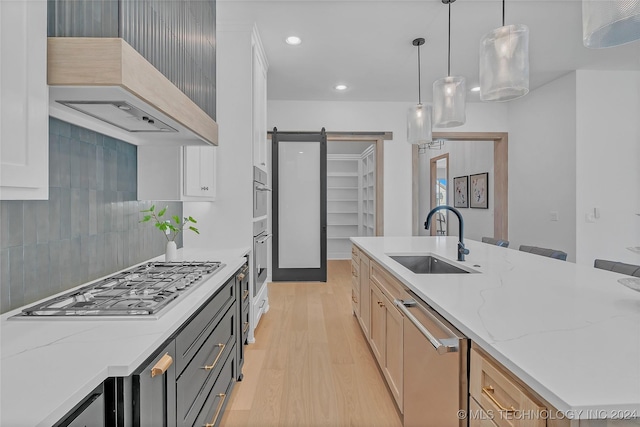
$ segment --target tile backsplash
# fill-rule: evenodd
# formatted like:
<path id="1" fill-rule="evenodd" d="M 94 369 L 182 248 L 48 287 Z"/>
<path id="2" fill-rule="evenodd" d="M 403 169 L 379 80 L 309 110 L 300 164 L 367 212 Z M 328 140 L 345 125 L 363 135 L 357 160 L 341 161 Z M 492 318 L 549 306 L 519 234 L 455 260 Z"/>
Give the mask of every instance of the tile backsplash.
<path id="1" fill-rule="evenodd" d="M 49 201 L 0 201 L 0 309 L 2 313 L 165 253 L 166 238 L 150 223 L 138 223 L 142 216 L 140 211 L 153 205 L 167 206 L 170 214 L 182 217 L 182 202 L 137 201 L 137 147 L 127 143 L 50 117 L 49 136 Z M 182 247 L 182 238 L 178 235 L 177 246 Z"/>

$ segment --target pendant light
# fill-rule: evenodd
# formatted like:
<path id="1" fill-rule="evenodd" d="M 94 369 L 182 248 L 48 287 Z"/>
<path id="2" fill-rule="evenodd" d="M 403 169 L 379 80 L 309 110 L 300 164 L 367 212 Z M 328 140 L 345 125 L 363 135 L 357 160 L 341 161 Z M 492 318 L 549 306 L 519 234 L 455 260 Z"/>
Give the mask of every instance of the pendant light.
<path id="1" fill-rule="evenodd" d="M 417 47 L 418 55 L 418 104 L 410 108 L 407 115 L 407 141 L 411 144 L 428 144 L 432 142 L 432 109 L 430 105 L 421 104 L 420 59 L 420 46 L 425 43 L 425 38 L 417 38 L 413 40 L 412 44 Z"/>
<path id="2" fill-rule="evenodd" d="M 583 33 L 583 43 L 585 47 L 592 48 L 604 48 L 616 46 L 628 43 L 636 40 L 640 40 L 640 0 L 618 0 L 614 1 L 594 0 L 582 0 L 582 7 Z"/>
<path id="3" fill-rule="evenodd" d="M 442 4 L 447 4 L 449 8 L 448 41 L 448 70 L 447 77 L 437 80 L 433 84 L 433 109 L 434 121 L 433 126 L 444 128 L 460 126 L 464 124 L 466 120 L 465 110 L 466 96 L 466 81 L 464 77 L 460 76 L 451 76 L 451 4 L 456 0 L 442 0 Z"/>
<path id="4" fill-rule="evenodd" d="M 502 27 L 492 30 L 483 37 L 480 42 L 480 58 L 479 67 L 480 89 L 480 100 L 485 101 L 509 101 L 525 95 L 529 92 L 529 30 L 527 26 L 521 24 L 505 26 L 505 0 L 502 1 Z"/>

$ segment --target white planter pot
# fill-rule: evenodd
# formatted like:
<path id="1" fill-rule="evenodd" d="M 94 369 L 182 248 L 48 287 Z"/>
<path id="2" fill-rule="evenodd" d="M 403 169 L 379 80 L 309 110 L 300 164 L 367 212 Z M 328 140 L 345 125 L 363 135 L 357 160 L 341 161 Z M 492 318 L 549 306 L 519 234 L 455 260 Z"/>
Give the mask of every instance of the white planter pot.
<path id="1" fill-rule="evenodd" d="M 177 247 L 175 242 L 173 241 L 168 241 L 166 247 L 165 257 L 165 261 L 168 262 L 175 261 L 177 258 Z"/>

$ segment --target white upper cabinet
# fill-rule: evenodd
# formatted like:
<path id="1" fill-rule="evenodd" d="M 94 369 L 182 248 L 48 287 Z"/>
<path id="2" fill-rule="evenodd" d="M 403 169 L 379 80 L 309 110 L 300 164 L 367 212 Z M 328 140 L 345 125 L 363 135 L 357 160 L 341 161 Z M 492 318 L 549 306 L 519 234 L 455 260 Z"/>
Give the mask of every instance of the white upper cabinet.
<path id="1" fill-rule="evenodd" d="M 200 147 L 196 146 L 176 147 L 160 147 L 138 146 L 138 200 L 203 201 L 214 201 L 216 193 L 216 153 L 217 147 Z"/>
<path id="2" fill-rule="evenodd" d="M 262 46 L 259 39 L 254 32 L 252 39 L 252 76 L 253 80 L 252 93 L 252 109 L 253 119 L 252 123 L 253 131 L 252 137 L 253 143 L 253 164 L 263 170 L 267 170 L 267 88 L 267 63 Z"/>
<path id="3" fill-rule="evenodd" d="M 184 147 L 184 196 L 207 198 L 214 201 L 215 195 L 215 148 L 211 147 Z"/>
<path id="4" fill-rule="evenodd" d="M 0 79 L 0 200 L 11 200 L 48 199 L 48 161 L 49 154 L 47 64 L 47 2 L 43 0 L 0 1 Z"/>

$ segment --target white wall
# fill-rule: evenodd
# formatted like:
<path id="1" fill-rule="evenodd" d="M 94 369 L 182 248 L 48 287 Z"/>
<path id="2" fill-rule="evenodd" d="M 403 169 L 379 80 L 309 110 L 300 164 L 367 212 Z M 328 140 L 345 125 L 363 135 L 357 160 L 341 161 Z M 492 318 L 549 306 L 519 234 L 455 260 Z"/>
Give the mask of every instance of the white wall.
<path id="1" fill-rule="evenodd" d="M 576 143 L 576 73 L 570 73 L 531 92 L 526 96 L 509 103 L 509 230 L 510 248 L 517 249 L 522 244 L 562 250 L 568 253 L 568 260 L 576 261 L 576 161 L 575 157 Z M 552 212 L 557 212 L 558 221 L 551 221 Z"/>
<path id="2" fill-rule="evenodd" d="M 453 194 L 454 190 L 453 181 L 455 177 L 487 172 L 489 173 L 489 209 L 463 208 L 458 208 L 463 217 L 465 226 L 465 239 L 480 240 L 484 236 L 493 237 L 494 231 L 494 205 L 493 201 L 494 177 L 493 151 L 494 141 L 454 141 L 445 143 L 442 150 L 428 150 L 421 158 L 421 163 L 425 165 L 424 169 L 429 170 L 429 159 L 438 156 L 449 153 L 448 189 L 448 197 L 447 204 L 453 207 Z M 449 235 L 458 235 L 458 224 L 455 215 L 448 214 Z M 420 218 L 423 223 L 429 209 L 428 202 L 425 206 L 420 208 Z M 426 189 L 420 192 L 429 194 L 429 174 L 427 173 L 424 181 Z M 430 233 L 419 226 L 420 235 L 427 235 Z M 471 184 L 469 177 L 469 189 Z"/>
<path id="3" fill-rule="evenodd" d="M 253 213 L 252 197 L 253 191 L 251 104 L 252 105 L 251 27 L 237 25 L 237 29 L 231 25 L 229 29 L 218 28 L 217 37 L 217 122 L 219 126 L 219 142 L 216 173 L 217 183 L 216 202 L 184 202 L 183 207 L 185 215 L 191 215 L 198 220 L 199 235 L 185 232 L 184 243 L 185 247 L 204 247 L 219 249 L 244 247 L 251 248 L 253 243 L 253 233 L 252 229 Z"/>
<path id="4" fill-rule="evenodd" d="M 577 226 L 577 263 L 593 265 L 594 259 L 598 258 L 640 264 L 640 256 L 624 248 L 634 246 L 640 246 L 640 205 L 640 72 L 584 71 L 580 69 L 577 73 L 577 178 L 576 182 L 577 204 L 576 220 Z M 600 218 L 589 217 L 595 207 L 600 209 Z"/>
<path id="5" fill-rule="evenodd" d="M 282 131 L 305 131 L 318 130 L 324 127 L 328 131 L 393 131 L 393 140 L 384 142 L 384 234 L 388 236 L 395 235 L 412 235 L 411 145 L 406 142 L 406 113 L 411 104 L 399 102 L 338 102 L 316 101 L 282 101 L 270 100 L 268 104 L 267 120 L 269 129 L 276 127 Z M 507 131 L 506 118 L 506 106 L 499 104 L 491 104 L 469 103 L 467 107 L 467 122 L 464 126 L 453 129 L 457 131 L 489 131 L 502 132 Z"/>

